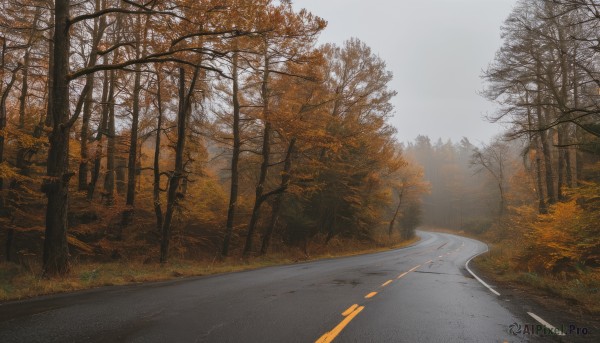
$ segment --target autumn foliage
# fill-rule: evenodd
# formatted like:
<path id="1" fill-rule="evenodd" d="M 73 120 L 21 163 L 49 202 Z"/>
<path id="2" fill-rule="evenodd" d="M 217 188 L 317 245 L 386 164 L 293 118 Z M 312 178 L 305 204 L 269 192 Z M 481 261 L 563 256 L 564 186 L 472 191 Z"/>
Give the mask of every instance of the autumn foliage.
<path id="1" fill-rule="evenodd" d="M 353 37 L 340 46 L 316 42 L 327 21 L 305 10 L 296 10 L 289 1 L 252 0 L 228 1 L 134 1 L 4 0 L 0 17 L 1 58 L 0 175 L 0 235 L 6 243 L 2 254 L 7 261 L 42 261 L 45 276 L 66 274 L 73 260 L 140 259 L 167 263 L 171 255 L 180 258 L 223 258 L 231 254 L 249 256 L 299 247 L 307 255 L 311 243 L 325 244 L 336 238 L 371 242 L 382 231 L 386 237 L 391 216 L 395 215 L 388 232 L 396 233 L 398 223 L 406 223 L 403 238 L 411 238 L 418 217 L 419 195 L 426 190 L 420 173 L 405 173 L 413 166 L 406 161 L 388 120 L 394 111 L 390 101 L 396 93 L 387 87 L 393 76 L 384 63 L 365 43 Z M 396 202 L 402 187 L 410 187 L 409 207 Z M 416 215 L 401 219 L 407 210 Z"/>

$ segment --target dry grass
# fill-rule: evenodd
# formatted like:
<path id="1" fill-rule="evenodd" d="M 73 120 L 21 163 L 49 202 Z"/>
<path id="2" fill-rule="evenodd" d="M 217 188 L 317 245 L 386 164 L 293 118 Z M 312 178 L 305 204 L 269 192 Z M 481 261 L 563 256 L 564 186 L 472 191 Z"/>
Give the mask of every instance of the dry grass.
<path id="1" fill-rule="evenodd" d="M 205 260 L 201 261 L 179 260 L 172 259 L 170 263 L 163 265 L 156 263 L 143 263 L 139 261 L 132 261 L 101 263 L 82 262 L 73 264 L 69 275 L 64 277 L 47 279 L 41 277 L 41 266 L 32 264 L 26 266 L 10 263 L 0 263 L 0 301 L 23 299 L 42 295 L 74 291 L 105 286 L 122 285 L 137 283 L 161 281 L 180 278 L 232 272 L 255 269 L 263 267 L 295 263 L 305 261 L 378 252 L 402 247 L 415 243 L 418 237 L 408 241 L 388 240 L 383 240 L 366 243 L 361 243 L 347 240 L 335 239 L 331 241 L 327 245 L 311 247 L 312 256 L 308 257 L 299 251 L 289 251 L 285 253 L 275 253 L 263 256 L 244 259 L 236 258 Z"/>
<path id="2" fill-rule="evenodd" d="M 575 273 L 564 273 L 555 274 L 530 272 L 518 265 L 520 250 L 508 241 L 503 241 L 496 244 L 490 245 L 490 252 L 480 256 L 474 260 L 476 267 L 486 276 L 498 282 L 518 288 L 526 289 L 531 293 L 545 295 L 566 300 L 570 304 L 576 304 L 585 311 L 594 316 L 600 315 L 600 268 L 581 268 Z"/>

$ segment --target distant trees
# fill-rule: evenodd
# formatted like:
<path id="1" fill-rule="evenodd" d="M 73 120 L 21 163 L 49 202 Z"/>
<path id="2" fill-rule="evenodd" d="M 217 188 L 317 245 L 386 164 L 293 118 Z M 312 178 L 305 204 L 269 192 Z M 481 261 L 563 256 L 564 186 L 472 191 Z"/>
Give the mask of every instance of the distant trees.
<path id="1" fill-rule="evenodd" d="M 459 229 L 470 222 L 481 220 L 489 216 L 490 199 L 484 191 L 485 187 L 485 177 L 474 174 L 470 167 L 470 160 L 475 146 L 465 138 L 459 143 L 437 141 L 433 145 L 428 136 L 419 135 L 414 142 L 408 143 L 403 152 L 411 159 L 423 167 L 424 179 L 430 183 L 431 193 L 423 196 L 423 211 L 425 215 L 423 219 L 426 225 Z"/>

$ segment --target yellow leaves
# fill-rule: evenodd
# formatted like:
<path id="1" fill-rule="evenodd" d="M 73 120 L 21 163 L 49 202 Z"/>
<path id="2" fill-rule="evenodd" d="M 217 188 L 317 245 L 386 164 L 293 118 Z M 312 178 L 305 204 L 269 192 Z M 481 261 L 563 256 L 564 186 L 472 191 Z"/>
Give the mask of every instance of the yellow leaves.
<path id="1" fill-rule="evenodd" d="M 597 265 L 600 261 L 600 227 L 598 223 L 600 219 L 600 214 L 596 206 L 586 206 L 592 203 L 598 187 L 598 184 L 589 184 L 573 192 L 576 196 L 570 201 L 553 205 L 549 214 L 539 215 L 533 221 L 522 220 L 521 224 L 529 223 L 525 237 L 526 241 L 531 245 L 527 256 L 529 268 L 533 270 L 543 270 L 549 272 L 556 272 L 575 269 L 579 266 L 588 264 Z M 531 208 L 521 208 L 517 209 L 517 217 L 523 215 L 524 218 L 531 218 Z"/>
<path id="2" fill-rule="evenodd" d="M 3 136 L 5 138 L 5 142 L 11 144 L 17 144 L 20 148 L 29 149 L 36 148 L 42 145 L 47 143 L 47 137 L 37 138 L 28 133 L 24 132 L 11 125 L 0 131 L 0 136 Z"/>
<path id="3" fill-rule="evenodd" d="M 19 174 L 17 168 L 11 166 L 8 162 L 4 161 L 5 162 L 0 163 L 0 178 L 7 179 L 12 179 L 17 181 L 18 182 L 28 180 L 28 179 L 25 175 Z"/>

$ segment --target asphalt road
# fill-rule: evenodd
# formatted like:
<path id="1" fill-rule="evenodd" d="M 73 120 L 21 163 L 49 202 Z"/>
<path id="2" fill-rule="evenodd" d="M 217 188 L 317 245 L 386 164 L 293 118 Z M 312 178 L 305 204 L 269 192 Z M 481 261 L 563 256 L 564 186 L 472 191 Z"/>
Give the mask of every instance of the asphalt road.
<path id="1" fill-rule="evenodd" d="M 0 304 L 0 342 L 306 342 L 425 342 L 485 342 L 546 341 L 532 335 L 511 335 L 508 330 L 511 323 L 531 323 L 532 319 L 512 309 L 511 303 L 503 300 L 473 278 L 465 269 L 465 261 L 487 248 L 482 242 L 448 234 L 419 232 L 422 239 L 418 244 L 407 248 L 373 254 L 266 268 L 258 270 L 167 282 L 102 289 Z"/>

